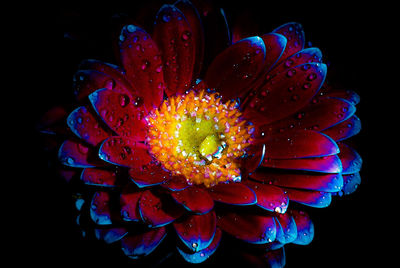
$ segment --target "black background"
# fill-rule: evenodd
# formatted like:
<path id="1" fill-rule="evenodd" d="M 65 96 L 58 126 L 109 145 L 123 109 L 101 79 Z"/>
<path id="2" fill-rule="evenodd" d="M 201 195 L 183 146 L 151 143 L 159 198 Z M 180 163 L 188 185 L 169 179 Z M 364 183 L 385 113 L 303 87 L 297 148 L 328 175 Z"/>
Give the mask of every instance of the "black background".
<path id="1" fill-rule="evenodd" d="M 324 3 L 280 3 L 264 1 L 248 0 L 244 2 L 217 1 L 224 9 L 231 26 L 239 16 L 249 13 L 259 27 L 257 34 L 267 33 L 283 23 L 294 21 L 301 23 L 305 30 L 306 40 L 322 50 L 325 62 L 329 63 L 328 74 L 345 88 L 355 90 L 362 98 L 356 109 L 362 123 L 362 132 L 353 140 L 364 161 L 361 173 L 362 183 L 354 194 L 340 198 L 334 198 L 330 207 L 322 209 L 308 209 L 315 226 L 315 238 L 309 246 L 286 245 L 286 259 L 287 267 L 357 267 L 366 261 L 373 266 L 390 259 L 390 244 L 382 238 L 391 237 L 394 232 L 396 214 L 390 210 L 391 202 L 386 189 L 394 179 L 396 173 L 386 174 L 390 166 L 386 146 L 382 141 L 383 132 L 393 131 L 386 100 L 394 95 L 393 88 L 383 83 L 382 70 L 391 69 L 388 65 L 381 64 L 380 59 L 392 54 L 389 45 L 391 37 L 382 31 L 387 27 L 381 21 L 386 11 L 372 3 L 354 6 L 336 2 Z M 115 14 L 135 15 L 144 2 L 131 1 L 123 4 L 109 3 L 86 7 L 64 3 L 50 11 L 34 12 L 33 21 L 39 23 L 31 41 L 37 45 L 36 55 L 39 62 L 39 86 L 28 89 L 31 102 L 30 112 L 32 129 L 42 113 L 55 104 L 68 102 L 71 98 L 72 77 L 81 59 L 94 58 L 111 62 L 113 57 L 110 32 L 115 28 Z M 69 186 L 59 178 L 55 177 L 41 148 L 41 136 L 34 132 L 30 150 L 36 151 L 35 160 L 37 170 L 35 186 L 39 186 L 39 190 L 32 194 L 32 217 L 37 225 L 24 224 L 23 241 L 28 240 L 33 244 L 31 249 L 38 264 L 49 263 L 55 265 L 81 265 L 122 267 L 130 265 L 117 249 L 82 239 L 79 230 L 74 223 Z M 229 251 L 229 245 L 210 260 L 198 266 L 208 266 L 212 264 L 223 264 L 235 267 L 242 264 Z M 174 256 L 164 265 L 185 265 L 178 256 Z M 154 1 L 154 13 L 162 1 Z M 30 70 L 36 72 L 34 63 Z"/>

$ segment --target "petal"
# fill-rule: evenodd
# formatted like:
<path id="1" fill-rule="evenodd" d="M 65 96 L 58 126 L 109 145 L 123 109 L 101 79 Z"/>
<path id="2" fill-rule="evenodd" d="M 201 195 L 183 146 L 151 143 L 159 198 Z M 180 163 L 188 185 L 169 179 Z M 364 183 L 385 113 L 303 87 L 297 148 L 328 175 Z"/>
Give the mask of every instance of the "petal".
<path id="1" fill-rule="evenodd" d="M 164 182 L 161 186 L 168 189 L 172 191 L 180 191 L 185 189 L 189 187 L 190 186 L 187 182 L 186 178 L 184 176 L 180 175 L 176 176 L 173 176 L 171 180 L 167 181 Z"/>
<path id="2" fill-rule="evenodd" d="M 308 63 L 291 68 L 286 72 L 279 74 L 269 80 L 257 91 L 250 94 L 248 103 L 244 112 L 244 115 L 248 114 L 254 118 L 254 113 L 258 114 L 259 118 L 258 121 L 261 121 L 265 124 L 284 118 L 295 113 L 305 106 L 319 90 L 324 81 L 326 76 L 327 68 L 325 64 L 315 63 Z"/>
<path id="3" fill-rule="evenodd" d="M 112 89 L 115 83 L 112 77 L 107 74 L 100 72 L 96 70 L 80 70 L 73 76 L 73 87 L 75 98 L 79 102 L 86 100 L 87 96 L 93 92 L 99 89 L 104 88 Z"/>
<path id="4" fill-rule="evenodd" d="M 331 201 L 331 194 L 329 193 L 324 192 L 320 191 L 314 191 L 304 190 L 290 189 L 286 188 L 285 191 L 288 194 L 289 200 L 296 202 L 313 207 L 320 208 L 326 207 L 330 205 Z"/>
<path id="5" fill-rule="evenodd" d="M 97 239 L 102 240 L 108 244 L 110 244 L 120 240 L 126 235 L 128 234 L 128 232 L 126 228 L 122 227 L 118 227 L 118 228 L 96 229 L 95 230 L 95 235 Z"/>
<path id="6" fill-rule="evenodd" d="M 316 158 L 311 158 L 289 159 L 273 159 L 265 158 L 261 166 L 282 169 L 297 170 L 312 171 L 316 172 L 329 173 L 339 173 L 342 171 L 342 167 L 340 159 L 337 155 L 331 155 L 333 156 L 328 156 Z"/>
<path id="7" fill-rule="evenodd" d="M 128 257 L 133 259 L 137 259 L 141 257 L 146 256 L 153 252 L 166 236 L 167 232 L 165 226 L 160 228 L 151 229 L 148 231 L 143 233 L 135 234 L 130 234 L 121 239 L 121 244 L 122 250 Z"/>
<path id="8" fill-rule="evenodd" d="M 327 91 L 327 96 L 332 97 L 344 99 L 350 102 L 351 104 L 356 105 L 360 102 L 360 96 L 355 92 L 351 90 L 332 90 L 328 92 Z"/>
<path id="9" fill-rule="evenodd" d="M 271 242 L 275 240 L 276 236 L 276 227 L 274 219 L 272 216 L 266 214 L 264 215 L 253 214 L 247 211 L 232 211 L 225 209 L 218 213 L 217 220 L 217 224 L 222 230 L 235 237 L 246 242 L 254 244 L 262 244 Z"/>
<path id="10" fill-rule="evenodd" d="M 201 215 L 189 215 L 178 220 L 173 223 L 173 225 L 176 231 L 178 236 L 182 241 L 188 248 L 189 250 L 197 252 L 206 249 L 211 243 L 215 234 L 216 230 L 216 216 L 214 211 Z"/>
<path id="11" fill-rule="evenodd" d="M 90 208 L 90 214 L 91 218 L 96 224 L 103 225 L 107 225 L 112 224 L 111 218 L 112 218 L 111 214 L 110 201 L 110 193 L 101 191 L 103 192 L 96 192 L 93 197 Z"/>
<path id="12" fill-rule="evenodd" d="M 205 78 L 206 84 L 211 88 L 215 88 L 226 100 L 239 97 L 244 94 L 263 69 L 265 62 L 265 46 L 263 41 L 259 36 L 254 36 L 242 40 L 232 45 L 217 56 L 208 68 Z"/>
<path id="13" fill-rule="evenodd" d="M 216 231 L 212 241 L 210 245 L 206 248 L 200 251 L 194 252 L 186 250 L 186 248 L 182 249 L 179 247 L 177 247 L 178 251 L 185 260 L 190 263 L 199 263 L 203 262 L 209 258 L 216 250 L 221 240 L 222 234 L 221 230 L 218 228 L 216 228 Z"/>
<path id="14" fill-rule="evenodd" d="M 281 188 L 275 186 L 269 185 L 265 185 L 257 182 L 253 182 L 249 180 L 246 180 L 245 183 L 248 186 L 254 191 L 257 197 L 257 205 L 263 208 L 272 212 L 283 213 L 287 210 L 289 200 L 287 196 Z"/>
<path id="15" fill-rule="evenodd" d="M 334 126 L 323 131 L 323 133 L 329 136 L 336 141 L 341 141 L 349 138 L 359 133 L 361 129 L 361 122 L 359 118 L 355 115 L 353 115 L 353 116 L 346 120 Z"/>
<path id="16" fill-rule="evenodd" d="M 273 33 L 276 33 L 281 34 L 286 37 L 288 41 L 282 56 L 280 60 L 280 62 L 299 51 L 303 49 L 305 44 L 305 37 L 302 25 L 298 23 L 294 22 L 292 22 L 282 25 L 274 30 Z"/>
<path id="17" fill-rule="evenodd" d="M 92 111 L 88 110 L 85 106 L 82 106 L 77 108 L 69 115 L 67 119 L 67 123 L 72 132 L 80 138 L 91 145 L 96 146 L 101 142 L 108 137 L 112 135 L 110 131 L 103 128 L 99 123 L 98 119 L 94 115 Z"/>
<path id="18" fill-rule="evenodd" d="M 287 117 L 271 124 L 265 125 L 260 128 L 259 132 L 263 132 L 267 135 L 268 132 L 281 132 L 291 130 L 300 130 L 307 129 L 320 131 L 328 128 L 346 120 L 354 114 L 356 110 L 355 106 L 343 99 L 328 97 L 330 98 L 323 98 L 315 99 L 308 105 L 293 115 Z"/>
<path id="19" fill-rule="evenodd" d="M 219 184 L 208 189 L 210 196 L 216 201 L 229 204 L 240 205 L 251 205 L 256 203 L 257 199 L 255 194 L 253 190 L 252 190 L 247 186 L 242 183 L 229 183 L 227 184 Z"/>
<path id="20" fill-rule="evenodd" d="M 300 245 L 306 245 L 310 244 L 313 239 L 314 235 L 314 225 L 311 220 L 308 214 L 302 211 L 293 210 L 289 212 L 293 217 L 296 223 L 297 229 L 297 238 L 292 243 Z"/>
<path id="21" fill-rule="evenodd" d="M 296 188 L 300 189 L 321 191 L 328 192 L 336 192 L 340 190 L 343 186 L 343 176 L 339 173 L 330 174 L 310 173 L 296 173 L 285 171 L 281 172 L 277 171 L 265 170 L 261 169 L 252 174 L 251 173 L 251 178 L 261 182 L 267 184 L 290 188 Z"/>
<path id="22" fill-rule="evenodd" d="M 129 171 L 129 176 L 138 187 L 145 187 L 157 185 L 165 182 L 166 181 L 171 179 L 171 177 L 170 172 L 164 170 L 160 165 L 150 164 L 145 166 L 141 168 L 131 168 Z"/>
<path id="23" fill-rule="evenodd" d="M 183 214 L 184 210 L 181 206 L 175 203 L 172 198 L 165 194 L 161 194 L 156 192 L 150 191 L 143 192 L 139 201 L 139 211 L 142 218 L 144 222 L 148 224 L 148 226 L 153 228 L 163 226 L 172 222 Z"/>
<path id="24" fill-rule="evenodd" d="M 281 242 L 286 244 L 293 242 L 297 237 L 297 228 L 296 223 L 293 217 L 290 213 L 286 213 L 284 214 L 280 214 L 276 216 L 276 217 L 278 224 L 282 229 L 284 235 L 284 241 Z"/>
<path id="25" fill-rule="evenodd" d="M 99 151 L 99 157 L 103 160 L 112 164 L 139 169 L 148 164 L 152 160 L 150 155 L 149 155 L 147 146 L 142 143 L 137 142 L 131 139 L 117 136 L 112 136 L 105 140 L 101 145 Z"/>
<path id="26" fill-rule="evenodd" d="M 329 137 L 316 131 L 304 130 L 296 130 L 298 131 L 293 131 L 268 135 L 260 139 L 256 139 L 256 143 L 261 143 L 265 144 L 266 148 L 265 156 L 270 158 L 277 159 L 305 158 L 310 157 L 319 157 L 333 155 L 339 153 L 339 149 L 335 142 Z"/>
<path id="27" fill-rule="evenodd" d="M 353 173 L 355 174 L 344 175 L 343 177 L 344 181 L 344 185 L 342 191 L 343 194 L 347 195 L 353 193 L 358 187 L 361 183 L 361 177 L 359 173 Z"/>
<path id="28" fill-rule="evenodd" d="M 248 148 L 247 153 L 247 157 L 243 158 L 242 159 L 242 168 L 246 170 L 248 174 L 250 174 L 256 170 L 260 165 L 262 163 L 265 156 L 265 145 L 263 144 L 251 144 Z"/>
<path id="29" fill-rule="evenodd" d="M 141 197 L 142 192 L 136 191 L 132 192 L 122 192 L 120 196 L 120 200 L 121 214 L 123 220 L 126 221 L 140 221 L 141 219 L 138 206 L 140 197 Z"/>
<path id="30" fill-rule="evenodd" d="M 345 144 L 340 142 L 341 143 L 338 143 L 340 150 L 340 154 L 337 156 L 339 156 L 342 163 L 343 170 L 341 174 L 346 175 L 356 173 L 360 171 L 361 169 L 362 163 L 362 159 L 360 155 L 352 148 L 349 146 Z"/>
<path id="31" fill-rule="evenodd" d="M 264 42 L 266 50 L 265 67 L 264 72 L 266 73 L 272 68 L 273 68 L 278 61 L 280 59 L 285 48 L 287 43 L 287 40 L 283 35 L 274 33 L 270 33 L 262 36 L 261 37 Z"/>
<path id="32" fill-rule="evenodd" d="M 95 153 L 91 148 L 84 144 L 73 140 L 66 140 L 61 146 L 58 153 L 58 157 L 61 163 L 64 165 L 72 167 L 87 168 L 99 166 L 103 166 L 103 164 L 96 158 Z"/>
<path id="33" fill-rule="evenodd" d="M 175 201 L 179 203 L 188 210 L 194 213 L 200 214 L 204 214 L 209 212 L 214 206 L 214 202 L 210 195 L 209 195 L 207 191 L 199 187 L 192 186 L 180 191 L 175 191 L 170 194 L 175 200 Z"/>
<path id="34" fill-rule="evenodd" d="M 137 139 L 138 140 L 144 140 L 146 136 L 146 123 L 143 116 L 147 115 L 143 109 L 141 100 L 133 97 L 128 92 L 122 93 L 107 89 L 100 89 L 89 95 L 89 99 L 96 112 L 113 131 L 119 135 Z"/>
<path id="35" fill-rule="evenodd" d="M 168 96 L 172 95 L 178 92 L 182 93 L 191 86 L 195 57 L 195 44 L 193 38 L 193 32 L 187 20 L 180 10 L 171 5 L 163 5 L 157 14 L 154 26 L 153 37 L 161 52 L 164 65 L 163 68 L 165 81 L 168 86 L 166 90 Z"/>
<path id="36" fill-rule="evenodd" d="M 156 44 L 145 30 L 133 25 L 125 25 L 121 32 L 119 45 L 120 51 L 121 61 L 126 71 L 126 75 L 133 85 L 136 91 L 143 99 L 145 107 L 149 110 L 160 105 L 163 100 L 164 78 L 162 68 L 161 54 Z"/>
<path id="37" fill-rule="evenodd" d="M 203 64 L 204 52 L 204 32 L 201 20 L 200 15 L 194 5 L 190 1 L 186 0 L 179 0 L 173 4 L 184 14 L 184 15 L 192 30 L 192 35 L 193 43 L 195 47 L 195 60 L 193 74 L 193 78 L 197 78 L 199 75 Z"/>
<path id="38" fill-rule="evenodd" d="M 116 174 L 114 171 L 96 168 L 85 168 L 82 172 L 80 178 L 85 184 L 90 185 L 108 187 L 115 187 L 116 185 Z"/>

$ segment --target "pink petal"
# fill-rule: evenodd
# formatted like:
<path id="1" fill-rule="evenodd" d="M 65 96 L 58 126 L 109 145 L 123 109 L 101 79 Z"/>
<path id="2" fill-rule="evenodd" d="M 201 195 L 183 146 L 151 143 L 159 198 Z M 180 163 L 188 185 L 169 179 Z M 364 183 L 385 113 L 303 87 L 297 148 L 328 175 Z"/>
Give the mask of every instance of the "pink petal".
<path id="1" fill-rule="evenodd" d="M 144 140 L 146 136 L 146 123 L 143 116 L 147 115 L 143 109 L 141 101 L 133 97 L 128 92 L 122 93 L 107 89 L 101 89 L 92 93 L 89 98 L 96 112 L 111 129 L 118 135 L 137 139 L 138 140 Z"/>
<path id="2" fill-rule="evenodd" d="M 211 243 L 215 234 L 216 230 L 216 216 L 214 211 L 201 215 L 189 215 L 178 220 L 173 223 L 173 225 L 176 231 L 178 236 L 182 241 L 190 250 L 195 252 L 203 250 L 207 248 Z"/>
<path id="3" fill-rule="evenodd" d="M 331 194 L 329 193 L 318 191 L 299 190 L 295 189 L 287 189 L 289 188 L 285 189 L 289 197 L 289 200 L 296 202 L 313 207 L 320 208 L 326 207 L 330 205 L 331 201 Z"/>
<path id="4" fill-rule="evenodd" d="M 339 158 L 336 154 L 331 156 L 328 156 L 316 158 L 311 158 L 289 159 L 275 159 L 265 158 L 261 166 L 267 167 L 283 169 L 298 170 L 310 171 L 326 173 L 340 173 L 342 170 L 342 166 Z"/>
<path id="5" fill-rule="evenodd" d="M 136 91 L 143 99 L 145 107 L 149 110 L 160 105 L 163 100 L 164 82 L 163 68 L 161 58 L 161 54 L 156 44 L 145 30 L 133 25 L 127 25 L 122 29 L 119 42 L 121 59 L 123 65 L 126 71 L 126 75 L 133 85 Z"/>
<path id="6" fill-rule="evenodd" d="M 253 190 L 252 190 L 247 186 L 242 183 L 229 183 L 227 184 L 219 184 L 208 189 L 210 196 L 216 201 L 229 204 L 240 205 L 251 205 L 256 203 L 257 199 L 255 194 Z"/>
<path id="7" fill-rule="evenodd" d="M 139 169 L 148 164 L 152 159 L 148 152 L 147 146 L 134 140 L 127 138 L 116 136 L 112 136 L 105 140 L 101 145 L 99 151 L 99 157 L 103 160 L 112 164 Z"/>
<path id="8" fill-rule="evenodd" d="M 192 186 L 180 191 L 175 191 L 170 194 L 175 200 L 175 201 L 179 203 L 188 210 L 194 213 L 203 214 L 209 212 L 214 206 L 214 202 L 210 195 L 209 195 L 207 191 L 199 187 Z"/>
<path id="9" fill-rule="evenodd" d="M 155 185 L 163 183 L 166 181 L 171 179 L 171 175 L 170 172 L 165 171 L 160 165 L 150 164 L 145 166 L 141 168 L 131 168 L 129 171 L 129 175 L 130 177 L 135 183 L 138 187 L 146 187 Z"/>
<path id="10" fill-rule="evenodd" d="M 293 114 L 308 104 L 311 99 L 318 91 L 325 80 L 327 68 L 325 64 L 315 63 L 310 63 L 308 64 L 300 65 L 290 69 L 287 72 L 281 73 L 272 78 L 257 91 L 255 95 L 249 96 L 249 101 L 243 114 L 249 118 L 254 117 L 254 113 L 261 117 L 264 123 L 267 124 Z"/>
<path id="11" fill-rule="evenodd" d="M 121 239 L 121 244 L 122 250 L 129 258 L 136 259 L 146 256 L 153 252 L 166 236 L 167 232 L 165 226 L 160 228 L 150 229 L 149 231 L 142 233 L 134 234 L 136 233 L 129 234 Z"/>
<path id="12" fill-rule="evenodd" d="M 274 30 L 273 33 L 276 33 L 281 34 L 286 37 L 288 41 L 282 56 L 280 60 L 280 62 L 284 60 L 290 56 L 303 49 L 305 44 L 305 38 L 303 28 L 299 23 L 293 22 L 291 22 L 286 24 L 282 25 Z"/>
<path id="13" fill-rule="evenodd" d="M 161 51 L 163 63 L 164 78 L 167 85 L 166 91 L 168 96 L 178 93 L 182 93 L 189 88 L 192 82 L 192 78 L 195 59 L 195 44 L 193 38 L 193 32 L 183 13 L 178 9 L 170 4 L 162 6 L 157 15 L 154 27 L 153 38 Z"/>
<path id="14" fill-rule="evenodd" d="M 87 168 L 82 171 L 81 175 L 81 179 L 85 184 L 92 185 L 108 187 L 115 187 L 116 185 L 116 173 L 113 171 L 104 169 L 94 168 Z"/>
<path id="15" fill-rule="evenodd" d="M 283 213 L 287 210 L 289 200 L 287 196 L 281 188 L 275 186 L 262 184 L 263 183 L 254 182 L 246 179 L 245 184 L 248 186 L 254 191 L 257 197 L 257 205 L 263 208 L 272 212 Z"/>
<path id="16" fill-rule="evenodd" d="M 250 86 L 264 68 L 265 62 L 265 46 L 263 41 L 260 37 L 257 36 L 244 39 L 234 44 L 219 54 L 210 65 L 207 71 L 205 78 L 206 84 L 211 88 L 215 88 L 226 100 L 238 97 L 246 93 Z"/>

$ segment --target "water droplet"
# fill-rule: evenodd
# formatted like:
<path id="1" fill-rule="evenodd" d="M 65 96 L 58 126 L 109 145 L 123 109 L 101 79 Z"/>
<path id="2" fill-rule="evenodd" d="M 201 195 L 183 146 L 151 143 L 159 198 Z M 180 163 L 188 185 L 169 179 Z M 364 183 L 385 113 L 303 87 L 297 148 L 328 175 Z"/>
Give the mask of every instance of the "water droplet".
<path id="1" fill-rule="evenodd" d="M 171 20 L 171 16 L 167 14 L 164 14 L 162 18 L 164 22 L 169 22 Z"/>
<path id="2" fill-rule="evenodd" d="M 150 62 L 148 60 L 144 60 L 141 66 L 142 71 L 143 70 L 145 70 L 150 66 Z"/>
<path id="3" fill-rule="evenodd" d="M 188 31 L 184 31 L 186 32 L 183 32 L 181 37 L 183 41 L 188 41 L 191 37 L 191 33 Z"/>
<path id="4" fill-rule="evenodd" d="M 159 73 L 162 71 L 162 65 L 160 65 L 156 68 L 156 72 Z"/>
<path id="5" fill-rule="evenodd" d="M 292 101 L 297 101 L 299 98 L 299 96 L 297 95 L 293 95 L 291 98 Z"/>
<path id="6" fill-rule="evenodd" d="M 125 94 L 121 94 L 123 95 L 120 95 L 120 101 L 119 99 L 121 107 L 126 107 L 129 103 L 130 99 L 128 98 L 130 97 Z"/>
<path id="7" fill-rule="evenodd" d="M 311 81 L 315 80 L 317 76 L 315 73 L 312 73 L 308 75 L 307 79 Z"/>
<path id="8" fill-rule="evenodd" d="M 293 60 L 292 59 L 288 59 L 285 63 L 286 68 L 287 67 L 289 67 L 293 64 Z"/>
<path id="9" fill-rule="evenodd" d="M 288 71 L 287 74 L 288 77 L 292 77 L 296 74 L 296 70 L 292 69 Z"/>
<path id="10" fill-rule="evenodd" d="M 192 243 L 192 246 L 195 250 L 198 246 L 198 244 L 196 243 Z"/>
<path id="11" fill-rule="evenodd" d="M 126 28 L 128 32 L 132 33 L 136 31 L 136 26 L 132 25 L 128 25 Z"/>
<path id="12" fill-rule="evenodd" d="M 305 90 L 310 88 L 311 86 L 311 84 L 309 83 L 307 83 L 303 85 L 303 89 L 305 89 Z"/>

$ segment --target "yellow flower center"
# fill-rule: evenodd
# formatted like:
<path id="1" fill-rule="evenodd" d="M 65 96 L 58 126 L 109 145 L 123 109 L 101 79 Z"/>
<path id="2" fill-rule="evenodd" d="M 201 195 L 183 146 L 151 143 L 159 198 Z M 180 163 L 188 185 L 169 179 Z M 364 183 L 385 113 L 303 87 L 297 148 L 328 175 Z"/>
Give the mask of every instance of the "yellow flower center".
<path id="1" fill-rule="evenodd" d="M 152 155 L 175 175 L 184 175 L 189 184 L 204 184 L 207 188 L 220 182 L 237 181 L 241 179 L 239 158 L 246 155 L 245 149 L 251 144 L 251 134 L 254 130 L 253 126 L 248 124 L 242 118 L 236 102 L 230 101 L 223 103 L 216 93 L 208 94 L 203 90 L 198 93 L 191 91 L 184 95 L 179 95 L 165 100 L 159 108 L 152 111 L 146 119 L 148 123 L 148 131 L 147 142 L 150 146 Z"/>

